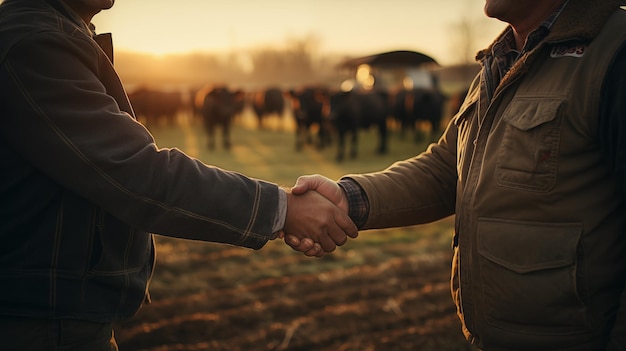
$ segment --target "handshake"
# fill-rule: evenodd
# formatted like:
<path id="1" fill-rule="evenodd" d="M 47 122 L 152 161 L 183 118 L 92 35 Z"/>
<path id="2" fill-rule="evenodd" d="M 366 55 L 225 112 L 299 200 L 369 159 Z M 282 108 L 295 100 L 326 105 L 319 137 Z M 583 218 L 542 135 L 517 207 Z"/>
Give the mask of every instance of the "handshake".
<path id="1" fill-rule="evenodd" d="M 348 201 L 344 192 L 336 182 L 320 175 L 300 176 L 294 187 L 287 191 L 287 212 L 283 231 L 279 235 L 291 248 L 308 256 L 320 257 L 335 250 L 336 246 L 340 246 L 346 243 L 348 237 L 356 238 L 358 234 L 358 229 L 348 215 Z"/>

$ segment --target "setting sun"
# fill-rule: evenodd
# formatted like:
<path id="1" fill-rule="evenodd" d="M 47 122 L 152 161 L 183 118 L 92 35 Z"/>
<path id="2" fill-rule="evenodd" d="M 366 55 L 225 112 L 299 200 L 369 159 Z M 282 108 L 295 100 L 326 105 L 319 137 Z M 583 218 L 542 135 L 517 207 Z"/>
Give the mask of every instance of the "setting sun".
<path id="1" fill-rule="evenodd" d="M 438 2 L 393 0 L 387 1 L 308 1 L 288 2 L 273 0 L 260 2 L 247 0 L 231 1 L 218 1 L 182 0 L 174 2 L 157 2 L 145 0 L 117 1 L 114 7 L 97 15 L 94 19 L 98 32 L 113 32 L 117 50 L 141 52 L 160 55 L 174 53 L 203 52 L 215 52 L 226 53 L 271 46 L 278 47 L 290 39 L 315 38 L 319 43 L 319 51 L 361 55 L 393 49 L 407 49 L 420 51 L 435 57 L 440 63 L 451 63 L 463 60 L 454 45 L 455 25 L 463 21 L 475 23 L 475 33 L 472 46 L 477 50 L 486 46 L 503 27 L 502 23 L 487 19 L 482 12 L 482 0 L 468 0 L 460 6 L 458 1 L 447 0 Z"/>

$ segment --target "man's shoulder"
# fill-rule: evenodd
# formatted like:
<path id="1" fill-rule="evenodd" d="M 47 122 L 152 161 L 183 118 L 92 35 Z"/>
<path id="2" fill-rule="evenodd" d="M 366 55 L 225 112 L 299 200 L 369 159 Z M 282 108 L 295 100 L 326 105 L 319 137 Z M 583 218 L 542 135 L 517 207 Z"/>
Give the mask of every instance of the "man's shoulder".
<path id="1" fill-rule="evenodd" d="M 6 1 L 0 5 L 0 32 L 13 31 L 28 32 L 60 29 L 63 25 L 59 22 L 60 16 L 49 6 L 44 2 L 40 1 Z"/>
<path id="2" fill-rule="evenodd" d="M 6 1 L 0 5 L 0 60 L 3 59 L 13 46 L 26 38 L 45 33 L 63 36 L 79 36 L 83 37 L 87 36 L 86 29 L 81 27 L 71 19 L 61 14 L 44 1 L 23 0 L 21 1 Z"/>

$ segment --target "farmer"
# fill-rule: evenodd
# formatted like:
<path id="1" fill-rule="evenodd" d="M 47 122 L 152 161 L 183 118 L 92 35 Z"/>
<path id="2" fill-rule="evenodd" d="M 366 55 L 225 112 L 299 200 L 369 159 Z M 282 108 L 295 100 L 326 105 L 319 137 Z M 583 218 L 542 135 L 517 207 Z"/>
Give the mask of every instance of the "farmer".
<path id="1" fill-rule="evenodd" d="M 112 65 L 112 48 L 109 36 L 95 36 L 91 20 L 94 15 L 113 6 L 114 0 L 5 0 L 0 6 L 0 154 L 2 158 L 0 187 L 0 350 L 116 350 L 111 322 L 133 315 L 148 297 L 147 290 L 155 259 L 152 232 L 169 236 L 229 244 L 258 249 L 284 231 L 311 245 L 304 253 L 315 257 L 330 252 L 356 234 L 356 228 L 346 214 L 318 193 L 295 196 L 274 184 L 206 165 L 175 149 L 159 149 L 148 131 L 136 121 L 121 82 Z"/>
<path id="2" fill-rule="evenodd" d="M 420 224 L 455 215 L 454 256 L 452 267 L 452 293 L 466 338 L 482 350 L 550 350 L 555 351 L 626 350 L 626 118 L 626 12 L 619 8 L 623 1 L 603 0 L 486 0 L 485 15 L 507 22 L 509 26 L 488 49 L 479 52 L 477 58 L 482 68 L 472 84 L 465 102 L 438 142 L 416 157 L 395 163 L 383 171 L 342 177 L 338 183 L 318 175 L 301 177 L 292 191 L 300 193 L 313 188 L 328 197 L 349 213 L 360 229 L 383 228 Z M 294 248 L 306 249 L 311 243 L 300 243 L 294 238 Z"/>

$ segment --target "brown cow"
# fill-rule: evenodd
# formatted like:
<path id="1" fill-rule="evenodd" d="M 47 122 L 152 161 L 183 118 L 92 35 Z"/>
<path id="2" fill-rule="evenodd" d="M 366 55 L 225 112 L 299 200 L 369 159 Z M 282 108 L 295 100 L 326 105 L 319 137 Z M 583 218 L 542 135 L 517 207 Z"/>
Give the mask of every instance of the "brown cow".
<path id="1" fill-rule="evenodd" d="M 332 131 L 332 127 L 328 118 L 328 101 L 328 89 L 320 87 L 305 87 L 301 89 L 288 91 L 288 95 L 291 99 L 292 110 L 296 126 L 295 135 L 296 143 L 295 147 L 297 152 L 303 149 L 304 144 L 313 144 L 320 149 L 330 144 L 330 139 Z M 316 141 L 313 140 L 312 130 L 317 127 Z"/>
<path id="2" fill-rule="evenodd" d="M 172 124 L 176 119 L 178 113 L 183 107 L 183 101 L 181 93 L 177 91 L 166 91 L 145 87 L 141 87 L 136 89 L 128 94 L 130 100 L 137 118 L 149 128 L 153 127 L 164 121 L 167 124 Z"/>
<path id="3" fill-rule="evenodd" d="M 202 117 L 204 127 L 207 133 L 208 140 L 207 145 L 210 150 L 215 149 L 215 128 L 222 126 L 223 147 L 227 150 L 231 148 L 230 129 L 234 117 L 242 111 L 244 103 L 244 92 L 240 90 L 231 90 L 225 86 L 217 86 L 206 88 L 199 91 L 196 96 L 196 103 Z"/>
<path id="4" fill-rule="evenodd" d="M 254 95 L 252 102 L 252 107 L 257 117 L 258 122 L 258 126 L 260 129 L 264 128 L 263 120 L 268 116 L 275 114 L 280 120 L 283 117 L 285 105 L 285 99 L 282 90 L 275 87 L 271 87 L 258 92 Z"/>

